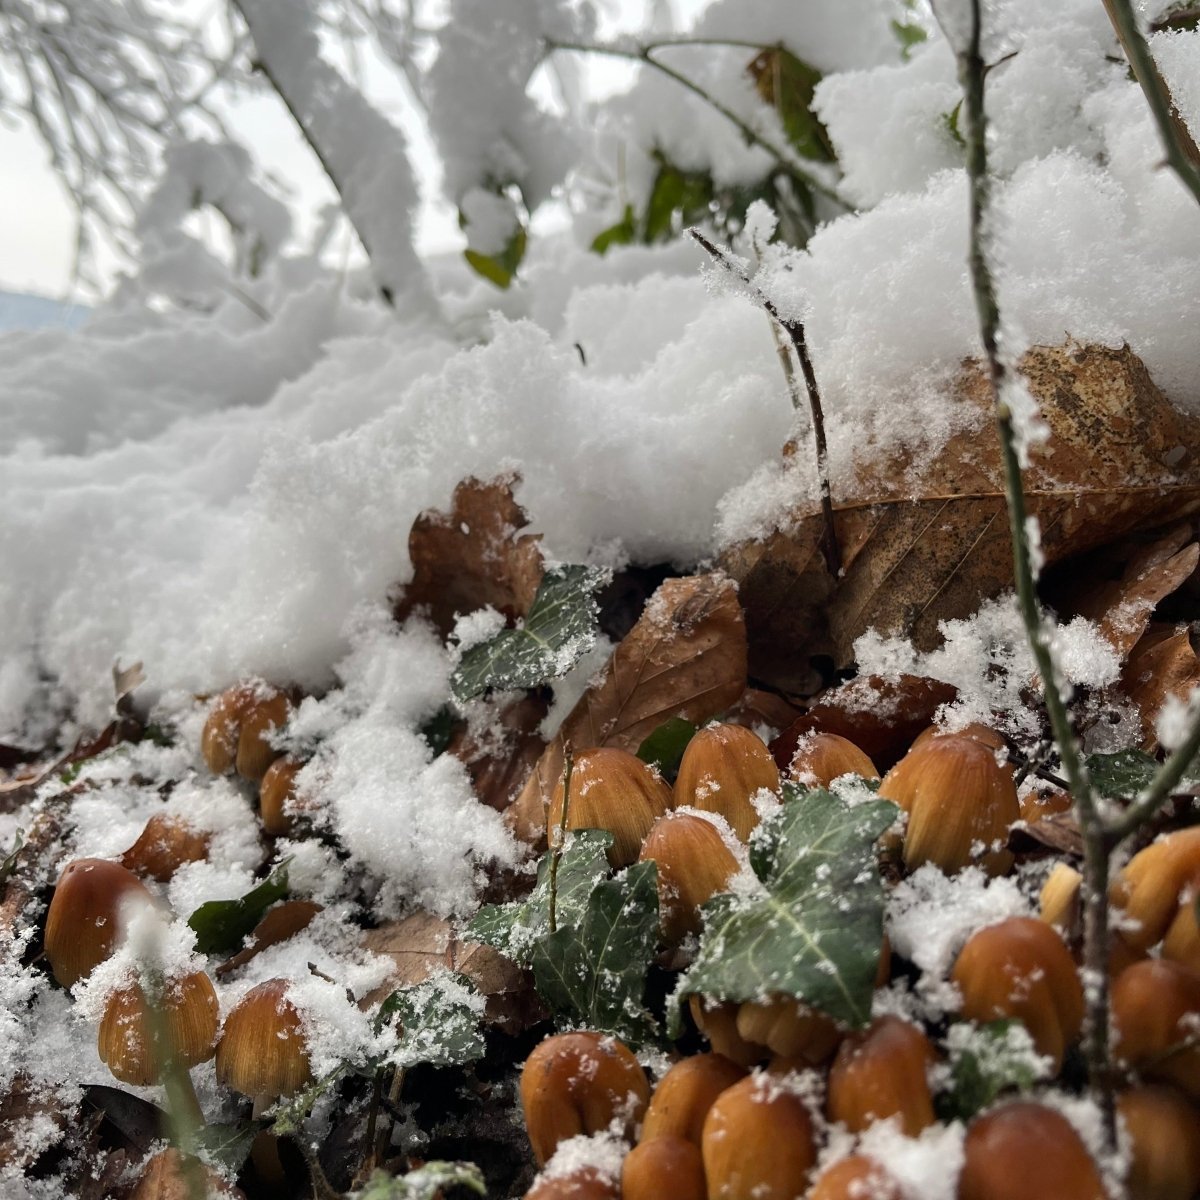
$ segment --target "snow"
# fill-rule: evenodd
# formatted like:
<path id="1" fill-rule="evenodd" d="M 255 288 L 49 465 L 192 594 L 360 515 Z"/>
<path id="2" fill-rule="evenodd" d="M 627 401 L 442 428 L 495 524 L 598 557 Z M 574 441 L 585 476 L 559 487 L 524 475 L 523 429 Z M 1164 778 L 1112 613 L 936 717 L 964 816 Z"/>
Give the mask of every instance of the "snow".
<path id="1" fill-rule="evenodd" d="M 686 239 L 589 253 L 588 242 L 628 204 L 643 208 L 663 157 L 729 186 L 760 183 L 774 160 L 722 114 L 660 71 L 638 67 L 627 91 L 588 111 L 568 87 L 545 99 L 542 36 L 586 41 L 596 34 L 588 5 L 514 0 L 452 0 L 423 79 L 448 198 L 461 209 L 471 246 L 495 254 L 541 204 L 558 205 L 559 230 L 534 232 L 514 286 L 499 293 L 456 258 L 420 259 L 409 228 L 416 192 L 401 128 L 361 100 L 317 33 L 314 4 L 240 0 L 268 68 L 323 146 L 371 257 L 372 276 L 335 270 L 288 240 L 289 212 L 236 146 L 193 142 L 172 153 L 139 219 L 139 270 L 75 332 L 54 328 L 0 334 L 0 741 L 33 746 L 69 741 L 112 717 L 111 663 L 143 660 L 149 680 L 135 698 L 176 740 L 119 748 L 82 768 L 63 853 L 119 856 L 155 813 L 181 816 L 211 835 L 208 856 L 154 889 L 172 909 L 162 930 L 129 943 L 71 1000 L 21 964 L 23 933 L 0 961 L 0 1086 L 20 1071 L 72 1104 L 83 1085 L 107 1079 L 88 1020 L 114 985 L 152 960 L 174 972 L 196 964 L 186 918 L 204 901 L 237 898 L 286 858 L 293 892 L 326 905 L 309 929 L 217 981 L 223 1012 L 258 981 L 287 977 L 304 1019 L 317 1074 L 383 1049 L 358 1001 L 385 981 L 388 964 L 357 949 L 363 925 L 423 909 L 455 919 L 471 912 L 487 874 L 523 859 L 500 815 L 476 802 L 463 764 L 432 752 L 418 728 L 445 704 L 456 654 L 500 628 L 498 612 L 461 613 L 450 648 L 418 617 L 399 627 L 391 615 L 397 590 L 412 577 L 407 531 L 425 508 L 443 509 L 460 479 L 519 472 L 516 494 L 550 562 L 698 566 L 735 540 L 768 532 L 815 492 L 811 454 L 778 459 L 785 438 L 809 444 L 809 413 L 793 410 L 767 315 Z M 753 207 L 733 246 L 784 316 L 804 321 L 825 408 L 834 492 L 870 455 L 906 448 L 909 487 L 964 420 L 949 385 L 980 342 L 968 275 L 966 202 L 953 53 L 936 30 L 902 62 L 883 0 L 816 0 L 803 6 L 715 0 L 693 33 L 787 45 L 826 73 L 815 98 L 842 165 L 822 175 L 857 212 L 820 199 L 821 225 L 803 250 L 768 241 L 775 214 Z M 1175 404 L 1200 414 L 1200 211 L 1162 161 L 1156 131 L 1095 0 L 1009 0 L 989 7 L 990 75 L 996 254 L 1006 360 L 1037 342 L 1128 342 Z M 869 631 L 855 645 L 862 673 L 928 675 L 960 689 L 942 723 L 986 722 L 1027 740 L 1041 732 L 1027 692 L 1035 672 L 1015 603 L 1005 596 L 944 627 L 942 647 L 925 654 Z M 886 933 L 918 975 L 875 998 L 877 1009 L 937 1020 L 956 1008 L 949 967 L 967 936 L 990 922 L 1033 911 L 1028 878 L 990 879 L 973 867 L 949 879 L 927 865 L 889 891 Z M 208 773 L 197 752 L 206 696 L 250 676 L 304 692 L 283 742 L 309 760 L 299 778 L 317 837 L 260 839 L 251 788 Z M 786 135 L 746 75 L 747 47 L 667 46 L 656 51 L 774 145 Z M 884 1124 L 861 1139 L 913 1195 L 949 1198 L 962 1150 L 959 1125 L 904 1139 Z M 1079 619 L 1056 630 L 1052 645 L 1066 681 L 1096 692 L 1118 681 L 1120 662 L 1093 625 Z M 1171 33 L 1152 42 L 1185 120 L 1200 130 L 1200 34 Z M 218 208 L 265 254 L 257 275 L 211 254 L 191 216 L 195 202 Z M 546 735 L 580 697 L 612 646 L 603 639 L 554 685 Z M 568 1142 L 546 1170 L 618 1170 L 619 1146 L 604 1138 Z M 202 1100 L 214 1116 L 233 1107 L 206 1065 L 195 1072 Z M 5 846 L 38 812 L 29 805 L 0 820 Z M 1165 708 L 1159 739 L 1176 744 L 1183 702 Z M 1136 728 L 1128 721 L 1098 734 L 1126 744 Z M 1037 434 L 1028 403 L 1018 415 L 1024 441 Z M 486 727 L 489 701 L 468 714 Z"/>

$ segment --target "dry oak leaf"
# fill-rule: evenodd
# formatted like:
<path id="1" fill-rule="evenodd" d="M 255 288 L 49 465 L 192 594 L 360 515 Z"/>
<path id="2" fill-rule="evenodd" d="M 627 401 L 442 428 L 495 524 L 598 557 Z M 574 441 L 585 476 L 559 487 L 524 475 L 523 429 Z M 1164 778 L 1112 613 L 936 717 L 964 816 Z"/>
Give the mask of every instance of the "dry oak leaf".
<path id="1" fill-rule="evenodd" d="M 1097 585 L 1094 579 L 1084 579 L 1079 587 L 1086 592 L 1072 608 L 1076 613 L 1099 623 L 1101 633 L 1113 646 L 1122 660 L 1126 659 L 1147 629 L 1156 605 L 1174 592 L 1192 575 L 1200 561 L 1200 544 L 1192 540 L 1194 535 L 1190 522 L 1184 522 L 1166 531 L 1152 542 L 1137 549 L 1124 564 L 1120 577 Z"/>
<path id="2" fill-rule="evenodd" d="M 508 1002 L 528 991 L 529 981 L 526 974 L 492 947 L 461 939 L 448 921 L 427 912 L 418 912 L 364 932 L 360 945 L 366 950 L 391 959 L 395 968 L 387 983 L 364 998 L 362 1004 L 367 1008 L 379 1003 L 395 990 L 421 983 L 437 971 L 446 970 L 464 974 L 487 1000 L 486 1019 L 504 1025 L 511 1016 L 514 1006 Z"/>
<path id="3" fill-rule="evenodd" d="M 1153 754 L 1159 747 L 1155 724 L 1168 698 L 1186 699 L 1194 687 L 1200 686 L 1200 661 L 1187 626 L 1152 624 L 1133 649 L 1122 671 L 1121 686 L 1126 695 L 1137 704 L 1142 727 L 1142 749 Z"/>
<path id="4" fill-rule="evenodd" d="M 485 482 L 471 477 L 459 483 L 453 493 L 450 511 L 425 510 L 415 520 L 409 535 L 409 551 L 414 577 L 404 588 L 393 614 L 401 622 L 418 608 L 425 608 L 444 639 L 452 631 L 457 617 L 491 605 L 511 620 L 526 614 L 543 575 L 539 535 L 517 534 L 529 521 L 512 494 L 521 477 L 510 473 Z"/>
<path id="5" fill-rule="evenodd" d="M 677 716 L 701 725 L 738 701 L 746 688 L 747 648 L 745 625 L 735 583 L 722 572 L 665 580 L 652 596 L 635 626 L 615 649 L 598 680 L 587 689 L 546 748 L 521 793 L 506 814 L 515 835 L 537 846 L 544 842 L 546 805 L 563 768 L 566 745 L 576 752 L 606 745 L 635 752 L 643 740 L 667 719 Z"/>
<path id="6" fill-rule="evenodd" d="M 980 363 L 968 362 L 956 386 L 956 402 L 977 414 L 941 449 L 914 489 L 908 478 L 912 457 L 903 450 L 861 466 L 852 481 L 840 481 L 834 492 L 835 525 L 843 569 L 836 581 L 827 572 L 820 549 L 822 518 L 817 502 L 798 508 L 768 537 L 728 548 L 721 563 L 738 581 L 750 638 L 750 668 L 755 677 L 785 689 L 806 672 L 811 654 L 830 654 L 839 666 L 851 662 L 853 641 L 868 629 L 909 637 L 924 651 L 940 643 L 939 622 L 972 614 L 982 601 L 1012 587 L 1012 562 L 998 441 L 993 431 L 991 386 Z M 1040 520 L 1043 555 L 1047 564 L 1141 530 L 1163 525 L 1200 509 L 1200 418 L 1176 410 L 1155 386 L 1140 359 L 1127 348 L 1070 345 L 1032 348 L 1020 361 L 1021 370 L 1049 428 L 1049 439 L 1035 448 L 1024 480 L 1029 512 Z"/>
<path id="7" fill-rule="evenodd" d="M 535 693 L 529 693 L 506 704 L 496 716 L 494 722 L 478 733 L 465 726 L 451 737 L 445 752 L 460 759 L 468 769 L 476 796 L 480 802 L 498 811 L 504 811 L 519 792 L 542 753 L 546 743 L 537 731 L 548 710 L 547 699 Z"/>

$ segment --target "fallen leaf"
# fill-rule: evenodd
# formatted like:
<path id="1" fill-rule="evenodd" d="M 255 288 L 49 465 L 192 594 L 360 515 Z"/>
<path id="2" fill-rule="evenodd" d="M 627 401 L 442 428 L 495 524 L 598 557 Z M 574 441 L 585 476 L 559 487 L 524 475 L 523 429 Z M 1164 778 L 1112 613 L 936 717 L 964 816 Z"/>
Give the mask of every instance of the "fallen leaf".
<path id="1" fill-rule="evenodd" d="M 788 771 L 799 739 L 814 731 L 835 734 L 850 740 L 866 754 L 880 771 L 886 771 L 906 753 L 913 740 L 932 723 L 938 708 L 956 698 L 957 690 L 951 685 L 933 679 L 901 674 L 895 681 L 876 676 L 862 676 L 827 691 L 815 700 L 808 710 L 770 744 L 779 770 Z"/>
<path id="2" fill-rule="evenodd" d="M 776 693 L 748 686 L 739 701 L 724 715 L 725 722 L 743 725 L 754 729 L 766 727 L 777 732 L 787 729 L 802 713 L 801 709 Z"/>
<path id="3" fill-rule="evenodd" d="M 1143 732 L 1142 749 L 1151 753 L 1159 749 L 1155 724 L 1168 698 L 1185 699 L 1193 687 L 1200 686 L 1200 660 L 1193 645 L 1188 628 L 1152 624 L 1134 647 L 1122 672 L 1121 688 L 1138 707 Z"/>
<path id="4" fill-rule="evenodd" d="M 1124 564 L 1120 578 L 1097 584 L 1094 578 L 1085 578 L 1079 585 L 1086 592 L 1072 608 L 1074 612 L 1098 623 L 1102 634 L 1113 646 L 1122 660 L 1126 659 L 1147 628 L 1156 605 L 1167 596 L 1175 592 L 1200 564 L 1200 544 L 1193 542 L 1191 523 L 1182 523 L 1148 545 L 1138 549 Z"/>
<path id="5" fill-rule="evenodd" d="M 794 509 L 767 538 L 729 547 L 721 563 L 738 582 L 749 634 L 751 673 L 786 690 L 807 673 L 812 655 L 830 655 L 840 667 L 853 661 L 853 641 L 870 627 L 885 635 L 907 635 L 923 651 L 940 643 L 939 621 L 971 615 L 983 601 L 1012 587 L 1012 562 L 998 441 L 992 429 L 990 384 L 979 362 L 966 363 L 956 394 L 966 420 L 914 485 L 910 453 L 898 450 L 861 466 L 852 480 L 839 481 L 833 499 L 843 573 L 835 580 L 828 573 L 821 552 L 822 515 L 817 502 Z M 1043 557 L 1048 564 L 1135 532 L 1167 524 L 1200 509 L 1200 418 L 1176 410 L 1155 386 L 1140 359 L 1127 348 L 1070 345 L 1031 348 L 1020 367 L 1051 431 L 1048 441 L 1034 448 L 1024 482 L 1029 512 L 1040 520 Z"/>
<path id="6" fill-rule="evenodd" d="M 449 512 L 428 509 L 417 517 L 409 536 L 409 552 L 413 570 L 412 580 L 404 589 L 393 615 L 401 622 L 417 609 L 424 608 L 444 638 L 452 631 L 457 617 L 491 605 L 511 620 L 524 615 L 531 605 L 542 577 L 540 535 L 517 534 L 529 521 L 512 494 L 520 476 L 510 473 L 485 482 L 470 477 L 455 487 Z"/>
<path id="7" fill-rule="evenodd" d="M 222 976 L 246 964 L 267 948 L 286 940 L 306 928 L 323 909 L 321 905 L 309 900 L 298 899 L 286 901 L 269 910 L 251 931 L 245 947 L 215 968 L 214 974 Z"/>
<path id="8" fill-rule="evenodd" d="M 31 1166 L 47 1147 L 49 1129 L 65 1131 L 72 1112 L 72 1106 L 65 1104 L 58 1093 L 43 1084 L 35 1085 L 26 1074 L 17 1074 L 0 1096 L 0 1168 L 23 1170 Z"/>
<path id="9" fill-rule="evenodd" d="M 362 1000 L 363 1007 L 370 1007 L 381 1002 L 395 990 L 423 982 L 435 972 L 445 970 L 464 974 L 487 1000 L 485 1020 L 506 1029 L 521 1027 L 525 1006 L 522 1002 L 530 989 L 529 977 L 494 948 L 476 942 L 464 941 L 447 921 L 430 913 L 420 912 L 365 932 L 360 943 L 365 950 L 392 959 L 395 969 L 386 982 Z"/>
<path id="10" fill-rule="evenodd" d="M 502 812 L 518 793 L 541 755 L 546 743 L 537 730 L 549 709 L 545 698 L 535 692 L 510 701 L 484 729 L 475 732 L 465 725 L 451 736 L 446 752 L 460 759 L 468 769 L 477 798 L 483 803 Z"/>
<path id="11" fill-rule="evenodd" d="M 723 572 L 666 580 L 650 599 L 640 619 L 614 651 L 598 681 L 587 689 L 542 755 L 519 797 L 506 813 L 516 835 L 533 844 L 544 843 L 546 806 L 563 767 L 565 746 L 576 752 L 600 746 L 614 746 L 635 753 L 643 740 L 669 717 L 680 717 L 700 726 L 738 700 L 746 686 L 746 650 L 745 627 L 735 585 Z"/>
<path id="12" fill-rule="evenodd" d="M 1024 851 L 1028 839 L 1039 845 L 1047 847 L 1068 855 L 1081 858 L 1083 854 L 1083 839 L 1077 819 L 1072 812 L 1063 812 L 1050 815 L 1038 821 L 1014 828 L 1010 837 L 1009 845 L 1015 851 Z"/>

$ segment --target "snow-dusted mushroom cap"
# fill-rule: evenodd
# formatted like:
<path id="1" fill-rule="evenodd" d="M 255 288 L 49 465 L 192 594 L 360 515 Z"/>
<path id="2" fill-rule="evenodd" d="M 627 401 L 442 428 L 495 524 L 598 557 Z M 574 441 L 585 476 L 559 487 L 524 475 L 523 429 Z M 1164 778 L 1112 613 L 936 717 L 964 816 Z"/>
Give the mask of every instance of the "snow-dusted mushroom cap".
<path id="1" fill-rule="evenodd" d="M 219 1081 L 245 1095 L 257 1098 L 292 1095 L 310 1082 L 312 1075 L 306 1037 L 300 1012 L 288 997 L 289 981 L 276 978 L 260 984 L 246 993 L 227 1017 L 216 1053 L 216 1072 Z"/>
<path id="2" fill-rule="evenodd" d="M 64 987 L 71 987 L 86 976 L 118 948 L 126 922 L 127 906 L 154 903 L 151 894 L 132 872 L 118 863 L 103 859 L 85 858 L 70 862 L 60 876 L 47 914 L 44 941 L 45 953 L 55 979 Z"/>
<path id="3" fill-rule="evenodd" d="M 701 730 L 692 738 L 684 752 L 674 787 L 674 807 L 688 806 L 723 815 L 742 842 L 748 841 L 761 816 L 751 799 L 762 789 L 776 794 L 780 786 L 779 771 L 767 745 L 751 730 L 736 724 L 713 724 Z"/>
<path id="4" fill-rule="evenodd" d="M 151 1086 L 161 1081 L 165 1064 L 156 1052 L 149 1002 L 141 982 L 135 982 L 110 993 L 98 1031 L 98 1048 L 100 1056 L 117 1080 L 138 1086 Z M 185 1070 L 213 1057 L 219 1021 L 219 1006 L 213 983 L 203 971 L 196 971 L 166 983 L 159 1001 L 159 1013 L 169 1053 Z"/>

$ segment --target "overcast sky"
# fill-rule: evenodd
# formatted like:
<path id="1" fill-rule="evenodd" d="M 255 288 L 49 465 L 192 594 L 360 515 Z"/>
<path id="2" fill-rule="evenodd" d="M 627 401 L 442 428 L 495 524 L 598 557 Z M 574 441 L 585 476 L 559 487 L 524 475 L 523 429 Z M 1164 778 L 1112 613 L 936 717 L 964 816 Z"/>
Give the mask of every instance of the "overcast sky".
<path id="1" fill-rule="evenodd" d="M 44 145 L 27 125 L 0 125 L 0 289 L 64 297 L 70 288 L 75 221 L 73 210 L 54 174 Z M 260 96 L 239 98 L 230 112 L 230 127 L 253 149 L 263 167 L 286 186 L 297 202 L 301 229 L 306 228 L 316 210 L 333 197 L 326 180 L 276 98 Z M 418 220 L 418 244 L 425 251 L 451 248 L 462 243 L 454 213 L 440 195 L 437 157 L 401 90 L 385 70 L 369 70 L 369 89 L 375 102 L 409 133 L 413 162 L 421 180 L 423 201 Z M 606 19 L 605 32 L 642 25 L 649 9 L 663 10 L 663 0 L 600 0 Z M 630 65 L 596 57 L 587 63 L 590 90 L 598 95 L 625 86 L 631 74 Z M 678 27 L 690 25 L 711 0 L 670 0 Z M 109 255 L 101 260 L 101 269 L 109 278 L 118 265 Z"/>

